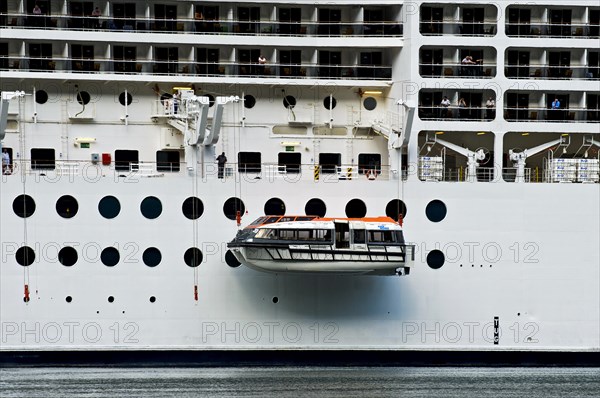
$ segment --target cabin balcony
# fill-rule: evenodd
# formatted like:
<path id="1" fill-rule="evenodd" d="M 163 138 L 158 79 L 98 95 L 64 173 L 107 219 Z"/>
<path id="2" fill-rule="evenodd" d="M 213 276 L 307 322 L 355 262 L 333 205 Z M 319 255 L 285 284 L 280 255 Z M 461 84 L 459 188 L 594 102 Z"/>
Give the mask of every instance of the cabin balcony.
<path id="1" fill-rule="evenodd" d="M 508 8 L 506 18 L 506 36 L 513 37 L 576 38 L 588 39 L 598 38 L 600 33 L 600 7 L 572 6 L 556 6 L 516 5 Z"/>
<path id="2" fill-rule="evenodd" d="M 509 92 L 505 94 L 504 117 L 506 121 L 513 122 L 535 122 L 568 123 L 596 123 L 600 122 L 600 107 L 599 102 L 600 94 L 596 93 L 582 92 L 577 93 L 561 91 L 551 93 L 538 91 L 524 92 Z"/>
<path id="3" fill-rule="evenodd" d="M 539 48 L 535 49 L 527 48 L 509 48 L 506 52 L 506 56 L 507 64 L 505 68 L 505 73 L 506 77 L 514 79 L 532 79 L 587 80 L 596 80 L 600 78 L 600 51 L 589 49 L 566 49 L 554 48 L 550 50 Z"/>
<path id="4" fill-rule="evenodd" d="M 418 115 L 421 120 L 436 120 L 455 121 L 472 122 L 491 121 L 496 117 L 495 100 L 496 96 L 493 90 L 466 90 L 462 91 L 450 90 L 437 91 L 429 90 L 420 90 L 419 97 Z M 493 102 L 493 105 L 485 106 L 490 98 Z M 445 102 L 446 98 L 449 104 Z"/>
<path id="5" fill-rule="evenodd" d="M 491 4 L 481 4 L 477 5 L 469 4 L 434 4 L 428 3 L 420 6 L 420 34 L 429 36 L 448 35 L 471 36 L 495 36 L 497 32 L 497 17 L 498 11 L 495 5 Z"/>
<path id="6" fill-rule="evenodd" d="M 421 77 L 450 78 L 478 78 L 489 79 L 495 77 L 497 72 L 496 63 L 496 50 L 490 47 L 482 48 L 466 48 L 462 47 L 442 48 L 422 47 L 420 50 L 420 58 L 419 69 Z M 472 61 L 462 61 L 471 56 Z"/>

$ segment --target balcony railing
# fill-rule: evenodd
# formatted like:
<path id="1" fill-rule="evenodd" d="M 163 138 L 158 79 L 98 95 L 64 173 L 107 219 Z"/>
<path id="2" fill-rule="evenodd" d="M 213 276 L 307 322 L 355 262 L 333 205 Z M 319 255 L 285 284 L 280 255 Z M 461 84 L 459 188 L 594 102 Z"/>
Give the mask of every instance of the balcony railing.
<path id="1" fill-rule="evenodd" d="M 428 77 L 453 78 L 457 77 L 462 78 L 487 78 L 485 79 L 493 78 L 496 74 L 496 65 L 488 64 L 466 65 L 453 63 L 449 64 L 419 64 L 420 70 L 420 75 L 423 77 Z"/>
<path id="2" fill-rule="evenodd" d="M 532 23 L 506 23 L 506 35 L 512 37 L 536 37 L 583 38 L 587 39 L 600 37 L 600 25 L 582 24 L 554 24 L 538 22 Z"/>
<path id="3" fill-rule="evenodd" d="M 314 36 L 337 37 L 347 36 L 378 37 L 401 37 L 403 33 L 403 25 L 397 21 L 363 22 L 308 22 L 250 21 L 226 20 L 203 20 L 186 18 L 166 19 L 137 17 L 133 18 L 99 17 L 88 17 L 65 15 L 43 15 L 39 16 L 26 14 L 0 14 L 1 27 L 47 29 L 92 30 L 111 31 L 177 33 L 189 33 L 243 35 L 300 36 Z"/>
<path id="4" fill-rule="evenodd" d="M 488 108 L 480 106 L 469 106 L 465 107 L 451 106 L 447 107 L 437 106 L 419 106 L 418 110 L 419 116 L 422 120 L 441 120 L 464 121 L 492 121 L 495 117 L 495 108 Z"/>
<path id="5" fill-rule="evenodd" d="M 510 78 L 521 79 L 561 79 L 565 80 L 578 79 L 576 80 L 587 79 L 596 80 L 600 79 L 600 66 L 559 66 L 537 65 L 529 65 L 525 66 L 519 65 L 510 65 L 505 67 L 505 75 Z"/>
<path id="6" fill-rule="evenodd" d="M 253 77 L 266 78 L 270 77 L 287 78 L 340 79 L 391 80 L 391 66 L 358 65 L 326 65 L 304 64 L 276 64 L 260 65 L 256 63 L 230 62 L 219 62 L 219 63 L 158 60 L 87 59 L 48 57 L 6 57 L 0 56 L 0 70 L 63 72 L 85 73 L 102 72 L 132 74 L 172 75 L 239 77 Z"/>
<path id="7" fill-rule="evenodd" d="M 497 32 L 497 21 L 468 22 L 453 21 L 420 21 L 420 33 L 423 35 L 450 35 L 473 36 L 494 36 Z"/>
<path id="8" fill-rule="evenodd" d="M 559 109 L 556 110 L 544 108 L 536 108 L 504 107 L 504 117 L 507 121 L 528 122 L 545 122 L 578 123 L 585 122 L 596 123 L 600 122 L 600 109 L 573 108 Z"/>

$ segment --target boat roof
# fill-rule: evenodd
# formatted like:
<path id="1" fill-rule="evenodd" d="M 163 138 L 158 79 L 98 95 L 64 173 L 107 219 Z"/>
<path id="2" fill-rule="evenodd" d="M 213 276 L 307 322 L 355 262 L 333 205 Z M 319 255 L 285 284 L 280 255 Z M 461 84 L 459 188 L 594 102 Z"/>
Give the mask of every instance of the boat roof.
<path id="1" fill-rule="evenodd" d="M 398 223 L 390 217 L 385 216 L 373 217 L 351 218 L 332 217 L 306 216 L 296 216 L 292 215 L 286 216 L 275 216 L 265 216 L 258 218 L 245 228 L 256 228 L 271 224 L 284 223 L 310 222 L 311 226 L 315 223 L 324 222 L 322 223 L 346 222 L 383 223 L 390 223 L 398 226 Z"/>

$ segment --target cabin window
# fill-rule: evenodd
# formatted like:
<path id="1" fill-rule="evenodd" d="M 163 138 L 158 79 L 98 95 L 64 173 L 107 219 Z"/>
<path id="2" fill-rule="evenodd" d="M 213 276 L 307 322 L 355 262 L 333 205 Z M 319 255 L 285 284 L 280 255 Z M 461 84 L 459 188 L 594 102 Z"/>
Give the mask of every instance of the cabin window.
<path id="1" fill-rule="evenodd" d="M 390 243 L 395 242 L 395 236 L 394 231 L 388 230 L 378 230 L 376 231 L 368 231 L 369 241 L 371 243 Z"/>
<path id="2" fill-rule="evenodd" d="M 115 170 L 120 171 L 124 171 L 137 170 L 139 161 L 139 152 L 136 150 L 115 150 Z"/>
<path id="3" fill-rule="evenodd" d="M 261 152 L 238 152 L 238 172 L 261 172 Z"/>
<path id="4" fill-rule="evenodd" d="M 157 171 L 174 172 L 180 171 L 180 158 L 179 151 L 170 151 L 162 150 L 156 152 Z"/>
<path id="5" fill-rule="evenodd" d="M 31 168 L 34 170 L 55 169 L 55 150 L 51 148 L 31 148 Z"/>

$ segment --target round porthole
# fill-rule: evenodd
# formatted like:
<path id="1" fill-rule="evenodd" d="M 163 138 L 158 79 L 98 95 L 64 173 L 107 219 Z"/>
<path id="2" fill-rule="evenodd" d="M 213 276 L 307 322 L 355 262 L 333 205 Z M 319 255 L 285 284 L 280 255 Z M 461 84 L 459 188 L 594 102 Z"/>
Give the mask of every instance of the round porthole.
<path id="1" fill-rule="evenodd" d="M 189 248 L 184 254 L 184 260 L 186 264 L 190 267 L 197 267 L 201 264 L 203 257 L 203 255 L 200 249 L 193 247 L 194 248 Z"/>
<path id="2" fill-rule="evenodd" d="M 271 198 L 265 203 L 264 210 L 265 215 L 284 215 L 286 210 L 286 208 L 285 204 L 281 199 L 277 198 Z"/>
<path id="3" fill-rule="evenodd" d="M 385 210 L 387 216 L 398 222 L 399 214 L 402 214 L 403 218 L 406 217 L 407 209 L 405 204 L 402 200 L 396 199 L 392 199 L 387 205 Z"/>
<path id="4" fill-rule="evenodd" d="M 82 105 L 86 105 L 90 102 L 91 98 L 90 94 L 86 91 L 80 91 L 76 93 L 77 102 Z"/>
<path id="5" fill-rule="evenodd" d="M 228 266 L 233 267 L 231 268 L 239 267 L 241 264 L 237 259 L 233 253 L 232 254 L 231 250 L 228 250 L 225 255 L 225 260 Z"/>
<path id="6" fill-rule="evenodd" d="M 36 103 L 41 104 L 45 104 L 48 100 L 48 95 L 46 91 L 42 90 L 37 90 L 35 93 L 35 99 Z"/>
<path id="7" fill-rule="evenodd" d="M 236 220 L 236 216 L 238 212 L 242 217 L 245 212 L 245 206 L 242 200 L 236 197 L 231 197 L 224 202 L 223 209 L 224 215 L 231 220 Z"/>
<path id="8" fill-rule="evenodd" d="M 426 215 L 429 220 L 433 222 L 440 222 L 446 217 L 447 211 L 446 205 L 441 201 L 436 199 L 429 202 L 426 208 Z"/>
<path id="9" fill-rule="evenodd" d="M 59 251 L 58 255 L 58 259 L 61 264 L 65 266 L 72 266 L 76 263 L 78 259 L 78 255 L 76 250 L 72 247 L 66 246 L 68 247 L 64 247 Z"/>
<path id="10" fill-rule="evenodd" d="M 204 209 L 203 203 L 199 198 L 195 197 L 189 197 L 185 199 L 182 205 L 182 211 L 185 217 L 189 219 L 197 219 L 202 216 Z"/>
<path id="11" fill-rule="evenodd" d="M 23 246 L 16 250 L 15 256 L 17 263 L 21 265 L 22 266 L 30 266 L 35 260 L 35 253 L 33 249 L 31 247 L 27 246 Z"/>
<path id="12" fill-rule="evenodd" d="M 433 269 L 437 269 L 441 268 L 444 264 L 445 260 L 445 257 L 442 251 L 436 249 L 428 253 L 426 260 L 429 267 Z"/>
<path id="13" fill-rule="evenodd" d="M 352 199 L 346 204 L 345 212 L 348 218 L 362 218 L 366 216 L 367 211 L 365 203 L 359 199 Z"/>
<path id="14" fill-rule="evenodd" d="M 365 109 L 370 111 L 375 109 L 377 105 L 377 101 L 375 98 L 371 97 L 364 98 L 363 105 Z"/>
<path id="15" fill-rule="evenodd" d="M 113 247 L 106 247 L 101 253 L 101 262 L 105 265 L 111 267 L 115 266 L 119 262 L 120 258 L 120 255 L 117 249 Z"/>
<path id="16" fill-rule="evenodd" d="M 105 196 L 99 201 L 98 208 L 99 212 L 104 218 L 111 219 L 116 217 L 120 212 L 121 208 L 119 200 L 113 196 Z"/>
<path id="17" fill-rule="evenodd" d="M 56 203 L 56 210 L 59 215 L 64 218 L 72 218 L 77 214 L 78 210 L 78 204 L 77 200 L 73 197 L 69 195 L 64 195 L 59 198 Z"/>
<path id="18" fill-rule="evenodd" d="M 144 264 L 148 266 L 149 267 L 155 267 L 161 263 L 162 257 L 160 250 L 154 247 L 150 247 L 145 250 L 142 257 Z"/>
<path id="19" fill-rule="evenodd" d="M 245 95 L 244 98 L 244 107 L 248 109 L 249 109 L 253 108 L 256 104 L 256 99 L 254 96 L 250 95 Z"/>
<path id="20" fill-rule="evenodd" d="M 34 214 L 35 210 L 36 210 L 36 206 L 35 202 L 32 197 L 28 195 L 23 194 L 16 197 L 13 201 L 13 210 L 16 215 L 22 218 L 27 218 Z"/>
<path id="21" fill-rule="evenodd" d="M 296 104 L 296 99 L 294 96 L 288 95 L 283 98 L 283 105 L 286 109 L 290 108 L 294 108 Z"/>
<path id="22" fill-rule="evenodd" d="M 305 208 L 305 214 L 309 216 L 315 216 L 324 217 L 326 213 L 326 206 L 322 199 L 316 198 L 312 198 L 306 203 Z"/>
<path id="23" fill-rule="evenodd" d="M 337 103 L 336 99 L 333 97 L 326 96 L 323 102 L 325 109 L 330 110 L 335 108 Z"/>
<path id="24" fill-rule="evenodd" d="M 161 201 L 157 198 L 153 196 L 148 197 L 144 198 L 140 205 L 140 209 L 143 216 L 149 219 L 155 219 L 161 215 L 162 211 L 162 206 Z"/>
<path id="25" fill-rule="evenodd" d="M 119 94 L 119 103 L 124 106 L 126 105 L 124 104 L 130 105 L 132 102 L 133 97 L 132 96 L 129 92 L 125 93 L 126 92 L 123 92 Z"/>

